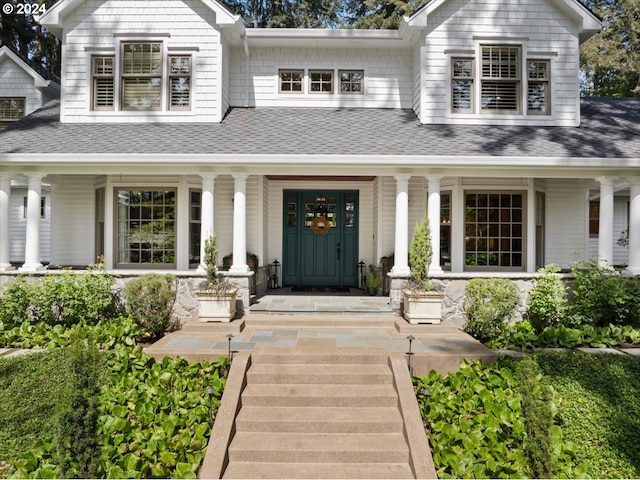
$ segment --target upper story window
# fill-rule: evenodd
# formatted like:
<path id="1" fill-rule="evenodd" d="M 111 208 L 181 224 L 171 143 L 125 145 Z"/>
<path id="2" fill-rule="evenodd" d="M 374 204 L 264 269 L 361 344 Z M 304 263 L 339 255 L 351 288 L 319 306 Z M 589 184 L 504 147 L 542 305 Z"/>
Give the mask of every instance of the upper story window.
<path id="1" fill-rule="evenodd" d="M 520 46 L 490 45 L 480 46 L 481 58 L 478 72 L 475 67 L 476 58 L 452 57 L 451 62 L 451 113 L 473 113 L 517 115 L 525 112 L 530 115 L 549 115 L 551 110 L 550 101 L 550 61 L 528 59 L 523 67 Z M 526 106 L 521 105 L 526 100 Z"/>
<path id="2" fill-rule="evenodd" d="M 7 122 L 7 123 L 16 121 L 25 116 L 25 97 L 0 97 L 0 124 Z"/>
<path id="3" fill-rule="evenodd" d="M 481 111 L 493 113 L 520 113 L 520 48 L 508 46 L 482 46 L 481 91 Z"/>
<path id="4" fill-rule="evenodd" d="M 309 91 L 312 93 L 333 93 L 333 71 L 329 70 L 309 70 L 309 82 L 310 86 Z"/>
<path id="5" fill-rule="evenodd" d="M 549 114 L 550 110 L 549 105 L 549 61 L 541 60 L 532 60 L 527 62 L 528 79 L 527 102 L 527 109 L 529 114 L 537 114 L 544 115 Z"/>
<path id="6" fill-rule="evenodd" d="M 120 63 L 117 64 L 115 55 L 96 55 L 91 58 L 92 78 L 92 110 L 160 110 L 164 108 L 170 110 L 187 110 L 191 108 L 191 92 L 192 56 L 187 54 L 164 54 L 163 44 L 159 42 L 121 42 Z M 116 98 L 116 85 L 120 86 L 119 94 Z"/>
<path id="7" fill-rule="evenodd" d="M 361 70 L 340 70 L 338 74 L 339 80 L 339 93 L 349 93 L 362 94 L 364 90 L 363 87 L 363 82 L 364 72 Z"/>
<path id="8" fill-rule="evenodd" d="M 280 92 L 285 93 L 302 93 L 303 87 L 304 70 L 279 70 L 279 82 L 280 87 L 279 88 Z"/>

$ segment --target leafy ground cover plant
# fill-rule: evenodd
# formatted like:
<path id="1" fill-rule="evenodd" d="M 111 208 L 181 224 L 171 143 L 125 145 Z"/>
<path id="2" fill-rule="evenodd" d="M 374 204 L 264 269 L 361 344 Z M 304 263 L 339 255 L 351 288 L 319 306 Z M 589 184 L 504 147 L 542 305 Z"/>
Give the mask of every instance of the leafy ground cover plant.
<path id="1" fill-rule="evenodd" d="M 213 421 L 227 380 L 220 374 L 228 368 L 228 361 L 223 357 L 217 362 L 189 363 L 182 359 L 167 358 L 157 363 L 138 346 L 103 352 L 107 375 L 104 379 L 97 397 L 97 446 L 100 456 L 96 476 L 102 478 L 147 478 L 151 477 L 194 478 L 203 460 Z M 32 424 L 25 435 L 32 441 L 22 446 L 21 457 L 13 461 L 19 477 L 50 478 L 54 475 L 60 476 L 60 465 L 64 461 L 56 447 L 56 438 L 42 434 L 39 424 Z M 23 402 L 23 398 L 11 397 L 1 398 L 8 401 L 2 407 L 9 408 Z M 60 398 L 55 384 L 51 384 L 47 397 Z M 13 368 L 11 374 L 6 373 L 9 383 L 22 372 Z M 204 393 L 209 386 L 214 388 L 214 394 L 210 397 Z M 65 355 L 63 350 L 42 355 Z M 42 439 L 37 445 L 32 443 L 36 437 Z M 62 379 L 68 382 L 69 375 L 62 375 Z M 54 425 L 49 428 L 54 431 L 58 428 Z"/>
<path id="2" fill-rule="evenodd" d="M 640 450 L 638 446 L 638 432 L 640 428 L 640 357 L 605 354 L 587 354 L 580 351 L 540 353 L 536 357 L 542 371 L 552 384 L 557 396 L 556 404 L 558 408 L 557 419 L 562 428 L 564 438 L 575 445 L 576 461 L 585 465 L 587 474 L 593 478 L 640 478 Z"/>
<path id="3" fill-rule="evenodd" d="M 497 337 L 503 331 L 504 327 L 514 314 L 520 300 L 518 288 L 512 280 L 496 278 L 477 278 L 469 281 L 466 286 L 464 308 L 468 321 L 464 328 L 465 331 L 483 343 Z"/>
<path id="4" fill-rule="evenodd" d="M 558 325 L 566 315 L 568 306 L 567 293 L 562 281 L 557 275 L 559 269 L 557 265 L 551 264 L 538 270 L 539 276 L 536 280 L 534 288 L 529 292 L 527 300 L 527 311 L 526 316 L 536 333 L 542 332 L 546 327 Z"/>

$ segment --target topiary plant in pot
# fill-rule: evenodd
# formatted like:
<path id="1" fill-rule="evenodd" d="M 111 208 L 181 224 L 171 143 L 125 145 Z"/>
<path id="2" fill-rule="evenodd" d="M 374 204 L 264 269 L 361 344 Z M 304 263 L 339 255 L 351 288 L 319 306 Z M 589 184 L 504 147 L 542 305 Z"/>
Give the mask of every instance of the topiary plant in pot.
<path id="1" fill-rule="evenodd" d="M 206 240 L 205 244 L 204 261 L 206 269 L 206 278 L 199 286 L 197 293 L 199 305 L 199 317 L 201 322 L 229 322 L 235 317 L 236 309 L 236 300 L 238 289 L 236 285 L 227 281 L 220 282 L 218 278 L 217 261 L 217 240 L 214 234 Z"/>
<path id="2" fill-rule="evenodd" d="M 426 217 L 416 225 L 409 252 L 409 264 L 413 279 L 403 291 L 404 308 L 403 312 L 406 319 L 412 324 L 426 323 L 431 324 L 439 324 L 441 320 L 443 294 L 435 290 L 428 277 L 427 270 L 433 254 L 429 223 Z"/>

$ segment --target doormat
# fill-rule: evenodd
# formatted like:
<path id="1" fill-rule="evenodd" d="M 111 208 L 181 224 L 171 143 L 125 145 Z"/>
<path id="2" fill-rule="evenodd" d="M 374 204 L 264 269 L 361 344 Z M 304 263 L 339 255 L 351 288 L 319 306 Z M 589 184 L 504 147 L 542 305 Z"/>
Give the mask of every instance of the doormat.
<path id="1" fill-rule="evenodd" d="M 350 287 L 291 287 L 291 292 L 308 292 L 329 293 L 350 293 Z"/>

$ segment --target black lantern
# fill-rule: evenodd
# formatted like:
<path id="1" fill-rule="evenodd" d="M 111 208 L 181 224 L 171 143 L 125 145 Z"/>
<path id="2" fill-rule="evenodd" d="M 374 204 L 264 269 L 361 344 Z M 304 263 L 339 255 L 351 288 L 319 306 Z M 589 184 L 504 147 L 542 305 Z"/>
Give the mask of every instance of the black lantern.
<path id="1" fill-rule="evenodd" d="M 279 271 L 280 264 L 276 258 L 273 263 L 270 266 L 270 273 L 269 288 L 274 289 L 280 288 L 279 287 Z"/>

